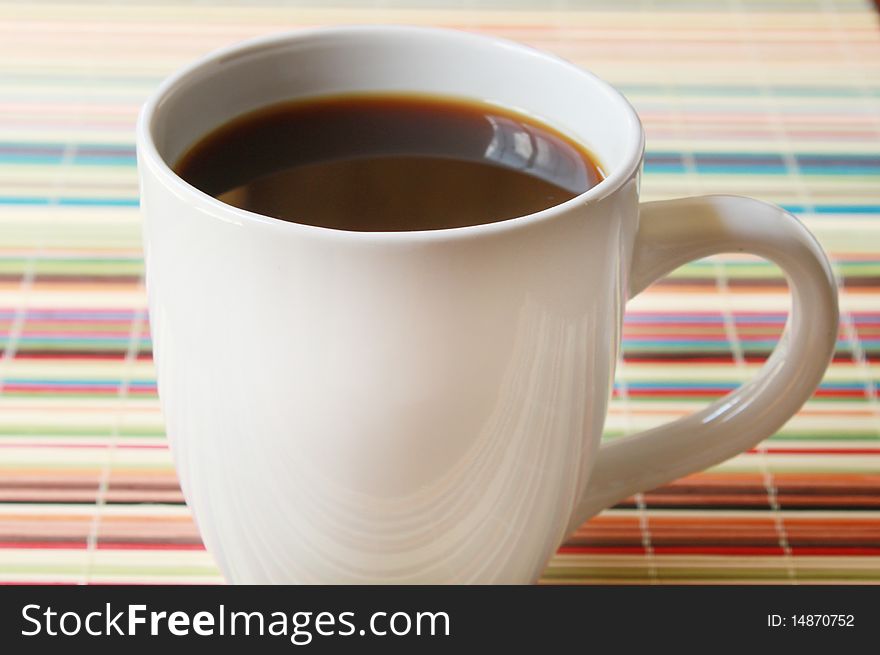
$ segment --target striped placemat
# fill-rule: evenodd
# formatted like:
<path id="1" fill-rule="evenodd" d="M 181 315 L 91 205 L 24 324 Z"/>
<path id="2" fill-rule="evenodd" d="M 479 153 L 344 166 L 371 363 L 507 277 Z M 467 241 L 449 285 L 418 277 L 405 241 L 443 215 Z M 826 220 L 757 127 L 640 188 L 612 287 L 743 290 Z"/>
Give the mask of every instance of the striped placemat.
<path id="1" fill-rule="evenodd" d="M 581 528 L 550 563 L 543 580 L 564 583 L 739 582 L 877 582 L 880 578 L 880 405 L 877 392 L 880 351 L 880 28 L 867 0 L 598 1 L 481 0 L 450 3 L 428 0 L 176 3 L 156 0 L 127 3 L 77 2 L 0 4 L 0 404 L 0 583 L 207 583 L 221 580 L 182 500 L 164 437 L 157 400 L 142 276 L 133 126 L 139 104 L 166 73 L 213 48 L 255 35 L 306 25 L 371 22 L 442 25 L 509 37 L 558 53 L 612 81 L 633 101 L 646 125 L 649 146 L 642 194 L 646 200 L 710 192 L 743 193 L 781 204 L 797 213 L 830 252 L 841 280 L 842 317 L 837 353 L 819 393 L 782 431 L 749 453 L 610 509 Z M 781 331 L 788 303 L 784 281 L 776 267 L 755 259 L 725 255 L 688 265 L 632 302 L 626 319 L 624 353 L 607 424 L 608 438 L 649 427 L 691 411 L 753 375 Z"/>

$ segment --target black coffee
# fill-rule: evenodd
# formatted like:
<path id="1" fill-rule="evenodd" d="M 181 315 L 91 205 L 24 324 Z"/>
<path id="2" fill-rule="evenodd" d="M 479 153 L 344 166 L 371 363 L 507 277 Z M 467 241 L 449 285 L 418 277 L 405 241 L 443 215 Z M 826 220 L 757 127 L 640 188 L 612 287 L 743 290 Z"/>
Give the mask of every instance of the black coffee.
<path id="1" fill-rule="evenodd" d="M 441 97 L 390 95 L 354 95 L 278 104 L 236 118 L 198 141 L 177 163 L 176 172 L 189 183 L 231 205 L 291 222 L 355 231 L 398 231 L 439 229 L 496 222 L 545 209 L 577 196 L 604 179 L 592 155 L 570 138 L 532 118 L 488 104 Z"/>

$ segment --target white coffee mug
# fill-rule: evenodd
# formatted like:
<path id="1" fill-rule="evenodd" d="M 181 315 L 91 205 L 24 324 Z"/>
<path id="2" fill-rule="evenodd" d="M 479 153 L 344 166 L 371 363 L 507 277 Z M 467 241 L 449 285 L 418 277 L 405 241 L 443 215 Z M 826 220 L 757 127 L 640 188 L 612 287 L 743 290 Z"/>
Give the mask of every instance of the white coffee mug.
<path id="1" fill-rule="evenodd" d="M 730 458 L 778 430 L 816 389 L 835 345 L 838 314 L 834 277 L 820 246 L 798 220 L 780 208 L 744 197 L 714 196 L 638 204 L 644 137 L 638 117 L 626 100 L 607 83 L 563 60 L 508 41 L 446 30 L 374 26 L 307 30 L 260 38 L 209 55 L 168 78 L 142 108 L 137 134 L 149 306 L 161 402 L 182 487 L 206 544 L 229 581 L 249 583 L 534 583 L 565 536 L 595 513 L 629 496 Z M 170 168 L 184 151 L 207 132 L 244 112 L 284 100 L 356 92 L 413 92 L 476 99 L 533 115 L 589 147 L 607 172 L 605 181 L 569 201 L 531 215 L 489 224 L 431 231 L 351 232 L 284 222 L 227 205 L 182 181 Z M 755 379 L 697 413 L 652 430 L 600 445 L 627 299 L 687 261 L 725 252 L 748 252 L 767 258 L 786 271 L 794 305 L 781 343 Z"/>

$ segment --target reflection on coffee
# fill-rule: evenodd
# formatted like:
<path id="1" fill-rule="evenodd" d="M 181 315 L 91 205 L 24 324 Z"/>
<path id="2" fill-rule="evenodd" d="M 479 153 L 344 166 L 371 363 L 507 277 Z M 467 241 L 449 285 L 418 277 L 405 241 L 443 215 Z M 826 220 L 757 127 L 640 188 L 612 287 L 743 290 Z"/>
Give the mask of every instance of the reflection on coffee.
<path id="1" fill-rule="evenodd" d="M 277 104 L 240 116 L 205 136 L 177 162 L 176 172 L 189 183 L 231 205 L 291 222 L 355 231 L 399 231 L 440 229 L 496 222 L 541 211 L 579 195 L 604 179 L 599 167 L 585 147 L 537 120 L 494 105 L 443 97 L 411 95 L 351 95 Z"/>

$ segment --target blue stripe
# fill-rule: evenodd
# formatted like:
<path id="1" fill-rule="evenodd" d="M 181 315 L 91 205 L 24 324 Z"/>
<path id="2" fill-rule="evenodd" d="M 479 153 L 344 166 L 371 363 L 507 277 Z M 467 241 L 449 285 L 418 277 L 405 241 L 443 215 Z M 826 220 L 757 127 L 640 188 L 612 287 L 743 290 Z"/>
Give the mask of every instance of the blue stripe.
<path id="1" fill-rule="evenodd" d="M 691 389 L 716 388 L 723 389 L 734 389 L 740 386 L 741 382 L 733 381 L 679 381 L 671 382 L 638 381 L 629 383 L 615 382 L 615 388 L 626 387 L 632 389 L 680 389 L 684 390 Z M 824 382 L 820 385 L 820 389 L 837 390 L 865 390 L 865 382 Z"/>
<path id="2" fill-rule="evenodd" d="M 59 198 L 58 204 L 64 206 L 114 206 L 139 207 L 139 198 L 80 198 L 72 197 L 70 198 Z"/>
<path id="3" fill-rule="evenodd" d="M 58 154 L 17 154 L 0 152 L 0 164 L 19 165 L 73 165 L 96 166 L 136 166 L 136 157 L 127 154 L 116 156 L 94 156 L 86 155 L 76 156 L 67 162 L 63 162 L 63 156 Z"/>
<path id="4" fill-rule="evenodd" d="M 24 378 L 7 378 L 4 383 L 25 386 L 36 386 L 50 384 L 57 386 L 81 386 L 85 385 L 94 386 L 103 386 L 108 387 L 118 386 L 124 382 L 118 379 L 46 379 Z M 127 384 L 134 387 L 145 388 L 151 387 L 156 385 L 156 380 L 130 380 Z"/>
<path id="5" fill-rule="evenodd" d="M 791 172 L 782 155 L 778 153 L 693 152 L 690 156 L 693 160 L 696 170 L 701 173 L 748 174 L 760 174 L 773 175 Z M 880 174 L 880 157 L 873 155 L 826 154 L 801 153 L 794 156 L 798 172 L 805 175 L 869 175 Z M 673 173 L 685 171 L 684 154 L 679 152 L 660 151 L 645 153 L 645 171 Z"/>
<path id="6" fill-rule="evenodd" d="M 875 214 L 880 213 L 880 205 L 818 205 L 808 206 L 783 204 L 782 207 L 788 211 L 794 213 L 836 214 Z"/>
<path id="7" fill-rule="evenodd" d="M 139 207 L 139 202 L 138 198 L 91 198 L 63 197 L 54 199 L 43 196 L 39 197 L 29 196 L 0 196 L 0 205 L 23 206 L 48 206 L 52 205 L 63 206 L 103 206 L 126 207 Z"/>

